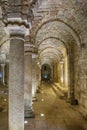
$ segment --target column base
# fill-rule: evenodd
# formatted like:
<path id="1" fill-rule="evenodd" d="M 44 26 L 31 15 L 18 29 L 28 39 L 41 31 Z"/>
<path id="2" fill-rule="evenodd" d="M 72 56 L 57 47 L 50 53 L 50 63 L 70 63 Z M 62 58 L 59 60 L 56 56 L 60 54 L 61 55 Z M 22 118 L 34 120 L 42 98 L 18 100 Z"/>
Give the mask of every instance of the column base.
<path id="1" fill-rule="evenodd" d="M 71 101 L 69 97 L 66 101 L 67 103 L 71 103 Z"/>
<path id="2" fill-rule="evenodd" d="M 70 103 L 72 104 L 70 105 L 78 105 L 78 100 L 76 99 L 72 99 Z"/>
<path id="3" fill-rule="evenodd" d="M 33 111 L 31 110 L 25 110 L 24 113 L 24 117 L 27 118 L 35 118 L 35 115 Z"/>
<path id="4" fill-rule="evenodd" d="M 72 105 L 78 105 L 78 100 L 76 99 L 70 99 L 70 98 L 66 100 L 66 102 L 71 104 Z"/>
<path id="5" fill-rule="evenodd" d="M 37 101 L 37 99 L 38 98 L 34 97 L 32 99 L 33 103 L 35 101 Z"/>
<path id="6" fill-rule="evenodd" d="M 3 86 L 6 86 L 5 82 L 4 84 L 3 82 Z"/>
<path id="7" fill-rule="evenodd" d="M 36 91 L 36 93 L 40 93 L 40 89 L 39 87 Z"/>

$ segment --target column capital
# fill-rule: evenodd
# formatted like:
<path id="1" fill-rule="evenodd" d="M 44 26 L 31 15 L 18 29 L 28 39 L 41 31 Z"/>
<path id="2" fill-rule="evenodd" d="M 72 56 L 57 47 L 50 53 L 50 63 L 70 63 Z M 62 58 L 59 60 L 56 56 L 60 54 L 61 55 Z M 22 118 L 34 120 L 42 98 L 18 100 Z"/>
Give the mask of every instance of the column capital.
<path id="1" fill-rule="evenodd" d="M 10 37 L 20 37 L 24 39 L 24 36 L 28 34 L 29 34 L 29 29 L 24 26 L 20 26 L 15 24 L 13 25 L 12 24 L 8 25 L 6 28 L 5 26 L 5 31 L 8 32 L 6 33 L 10 35 Z"/>
<path id="2" fill-rule="evenodd" d="M 27 43 L 29 44 L 24 44 L 24 49 L 25 53 L 32 53 L 34 50 L 34 45 Z"/>
<path id="3" fill-rule="evenodd" d="M 63 60 L 59 60 L 61 61 L 58 63 L 63 64 L 64 64 L 64 59 L 61 59 Z"/>
<path id="4" fill-rule="evenodd" d="M 10 36 L 23 36 L 29 34 L 29 29 L 31 24 L 30 24 L 32 21 L 34 17 L 33 12 L 31 6 L 30 6 L 28 1 L 22 0 L 23 1 L 19 0 L 17 2 L 12 0 L 1 0 L 0 2 L 2 10 L 3 23 L 5 24 L 7 34 L 8 33 L 10 33 Z"/>
<path id="5" fill-rule="evenodd" d="M 35 46 L 31 41 L 30 37 L 28 35 L 25 40 L 24 49 L 25 53 L 31 53 L 29 52 L 33 53 L 36 53 L 36 49 Z"/>
<path id="6" fill-rule="evenodd" d="M 38 57 L 36 53 L 32 53 L 32 59 L 36 59 Z"/>
<path id="7" fill-rule="evenodd" d="M 32 9 L 29 2 L 24 0 L 20 1 L 22 0 L 15 1 L 11 0 L 1 0 L 0 5 L 1 3 L 2 10 L 3 22 L 4 22 L 6 26 L 11 23 L 15 24 L 13 23 L 24 24 L 25 26 L 29 26 L 29 24 L 28 23 L 33 20 L 34 17 Z M 12 21 L 12 18 L 15 18 L 15 21 Z M 18 19 L 18 18 L 20 18 L 20 23 Z"/>

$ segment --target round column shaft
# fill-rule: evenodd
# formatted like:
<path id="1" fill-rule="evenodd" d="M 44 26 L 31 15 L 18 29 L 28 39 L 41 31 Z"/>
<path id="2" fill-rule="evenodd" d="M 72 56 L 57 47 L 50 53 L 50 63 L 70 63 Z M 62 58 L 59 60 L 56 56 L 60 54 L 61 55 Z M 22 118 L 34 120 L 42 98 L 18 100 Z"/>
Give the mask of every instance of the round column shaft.
<path id="1" fill-rule="evenodd" d="M 5 65 L 3 64 L 1 64 L 2 70 L 2 80 L 4 86 L 5 84 Z"/>
<path id="2" fill-rule="evenodd" d="M 24 43 L 23 39 L 15 37 L 13 37 L 10 42 L 10 54 L 9 71 L 9 130 L 24 130 Z"/>
<path id="3" fill-rule="evenodd" d="M 60 68 L 61 80 L 61 84 L 65 83 L 64 82 L 64 63 L 61 62 L 60 64 Z"/>
<path id="4" fill-rule="evenodd" d="M 33 66 L 32 73 L 32 93 L 33 101 L 37 100 L 36 99 L 35 95 L 36 91 L 36 58 L 32 58 L 32 68 Z"/>
<path id="5" fill-rule="evenodd" d="M 25 107 L 25 118 L 30 118 L 35 116 L 32 110 L 32 53 L 30 52 L 25 52 L 25 70 L 24 85 L 24 93 Z"/>

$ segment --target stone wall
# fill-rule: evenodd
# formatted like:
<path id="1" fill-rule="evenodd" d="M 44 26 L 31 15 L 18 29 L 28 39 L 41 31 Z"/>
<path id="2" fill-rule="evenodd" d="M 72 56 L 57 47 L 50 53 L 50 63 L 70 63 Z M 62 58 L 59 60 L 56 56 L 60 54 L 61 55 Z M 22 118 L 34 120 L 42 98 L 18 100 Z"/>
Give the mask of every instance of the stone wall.
<path id="1" fill-rule="evenodd" d="M 75 73 L 75 98 L 78 100 L 80 108 L 81 113 L 86 117 L 87 115 L 87 48 L 86 47 L 81 49 L 82 50 L 78 50 L 76 46 L 75 47 L 75 55 L 74 59 L 75 65 L 74 63 Z"/>

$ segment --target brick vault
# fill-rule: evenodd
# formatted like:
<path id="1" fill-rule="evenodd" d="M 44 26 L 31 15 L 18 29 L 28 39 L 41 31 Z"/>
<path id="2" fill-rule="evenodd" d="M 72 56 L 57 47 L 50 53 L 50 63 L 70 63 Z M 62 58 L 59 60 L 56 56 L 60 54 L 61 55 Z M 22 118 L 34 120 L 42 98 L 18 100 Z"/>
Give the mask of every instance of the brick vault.
<path id="1" fill-rule="evenodd" d="M 78 105 L 78 111 L 82 114 L 85 119 L 87 119 L 87 0 L 17 0 L 0 0 L 0 75 L 0 80 L 1 86 L 7 86 L 9 93 L 8 103 L 9 109 L 9 130 L 24 130 L 24 117 L 35 117 L 32 107 L 32 97 L 34 101 L 36 99 L 35 95 L 36 91 L 39 91 L 38 87 L 41 83 L 46 82 L 57 85 L 64 95 L 69 103 L 73 105 Z"/>

